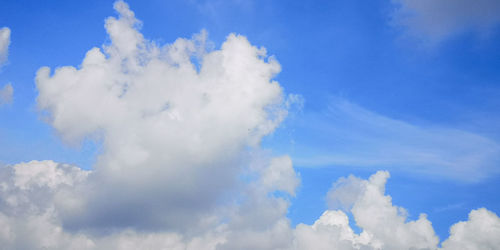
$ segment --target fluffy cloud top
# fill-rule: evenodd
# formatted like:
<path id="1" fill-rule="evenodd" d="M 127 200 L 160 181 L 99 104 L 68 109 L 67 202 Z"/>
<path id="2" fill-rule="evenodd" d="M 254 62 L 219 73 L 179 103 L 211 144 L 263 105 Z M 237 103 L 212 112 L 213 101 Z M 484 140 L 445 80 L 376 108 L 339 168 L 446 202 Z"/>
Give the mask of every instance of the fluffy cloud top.
<path id="1" fill-rule="evenodd" d="M 408 28 L 410 33 L 419 37 L 432 43 L 440 41 L 450 36 L 464 31 L 473 30 L 483 34 L 488 34 L 489 30 L 500 23 L 500 2 L 496 0 L 392 0 L 398 7 L 393 16 L 395 24 L 404 26 Z"/>
<path id="2" fill-rule="evenodd" d="M 11 32 L 9 28 L 5 27 L 4 27 L 0 29 L 0 66 L 2 66 L 5 62 L 7 59 L 8 53 L 8 49 L 10 42 L 10 34 Z"/>

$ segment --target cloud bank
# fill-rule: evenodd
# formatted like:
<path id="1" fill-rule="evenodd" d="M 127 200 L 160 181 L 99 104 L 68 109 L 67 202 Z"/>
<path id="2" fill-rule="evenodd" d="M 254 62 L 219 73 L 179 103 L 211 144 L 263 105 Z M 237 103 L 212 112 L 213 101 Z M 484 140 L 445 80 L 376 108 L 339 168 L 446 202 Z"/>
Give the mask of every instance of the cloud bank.
<path id="1" fill-rule="evenodd" d="M 435 43 L 462 32 L 473 31 L 480 33 L 482 35 L 486 35 L 500 23 L 500 17 L 498 14 L 500 11 L 500 2 L 496 0 L 393 0 L 391 1 L 398 6 L 393 14 L 393 21 L 395 25 L 399 25 L 407 28 L 410 35 L 418 37 L 430 43 Z"/>
<path id="2" fill-rule="evenodd" d="M 285 199 L 270 195 L 271 191 L 280 190 L 287 192 L 288 187 L 296 188 L 297 182 L 289 157 L 282 157 L 277 159 L 264 170 L 266 176 L 270 173 L 278 183 L 288 183 L 280 187 L 267 185 L 266 177 L 256 181 L 242 191 L 246 199 L 224 209 L 224 214 L 228 215 L 230 221 L 222 222 L 193 234 L 170 230 L 147 231 L 124 228 L 101 234 L 69 230 L 64 227 L 59 208 L 78 201 L 72 196 L 73 190 L 87 181 L 92 172 L 82 170 L 76 167 L 49 161 L 34 161 L 1 168 L 0 175 L 0 241 L 4 249 L 204 249 L 389 249 L 494 249 L 500 242 L 497 236 L 500 234 L 500 217 L 484 208 L 470 211 L 469 220 L 456 223 L 450 230 L 450 237 L 442 243 L 442 248 L 438 248 L 439 240 L 425 214 L 421 214 L 417 220 L 408 220 L 406 209 L 392 204 L 391 197 L 385 194 L 385 185 L 390 173 L 383 171 L 379 171 L 366 180 L 351 176 L 337 180 L 326 196 L 330 207 L 313 225 L 299 224 L 293 229 L 285 215 L 289 202 Z M 362 231 L 358 234 L 351 227 L 346 212 L 352 214 L 356 224 Z M 342 210 L 338 209 L 342 203 Z"/>
<path id="3" fill-rule="evenodd" d="M 174 43 L 161 46 L 144 38 L 138 29 L 139 23 L 126 3 L 119 1 L 114 6 L 120 16 L 107 18 L 105 27 L 110 38 L 110 44 L 88 51 L 80 67 L 60 67 L 53 72 L 48 68 L 40 68 L 36 77 L 39 107 L 46 112 L 48 121 L 66 142 L 75 143 L 88 139 L 99 140 L 104 145 L 94 169 L 86 171 L 74 166 L 49 161 L 33 161 L 0 168 L 0 245 L 6 249 L 279 249 L 437 249 L 438 239 L 425 215 L 414 221 L 408 220 L 404 209 L 393 205 L 385 190 L 388 172 L 378 172 L 367 180 L 351 177 L 337 181 L 327 195 L 330 208 L 312 225 L 300 224 L 293 229 L 286 214 L 300 181 L 289 156 L 272 157 L 260 148 L 260 140 L 274 130 L 286 116 L 288 107 L 296 97 L 285 97 L 282 88 L 272 77 L 280 71 L 280 64 L 272 57 L 267 57 L 265 49 L 252 46 L 245 37 L 231 33 L 219 49 L 209 49 L 204 31 L 190 39 L 179 38 Z M 458 244 L 467 244 L 472 249 L 498 244 L 496 237 L 499 233 L 500 218 L 485 209 L 472 210 L 468 221 L 460 222 L 452 227 L 450 238 L 442 244 L 444 248 L 451 249 Z M 362 232 L 358 234 L 351 228 L 346 213 L 351 213 Z M 480 236 L 471 236 L 482 231 Z"/>

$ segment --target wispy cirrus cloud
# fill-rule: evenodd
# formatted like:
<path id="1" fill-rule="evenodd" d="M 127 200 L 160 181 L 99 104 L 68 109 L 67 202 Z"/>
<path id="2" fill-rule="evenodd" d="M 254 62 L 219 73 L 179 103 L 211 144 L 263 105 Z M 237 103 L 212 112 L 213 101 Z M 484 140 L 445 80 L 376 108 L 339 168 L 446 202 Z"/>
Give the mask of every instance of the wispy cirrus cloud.
<path id="1" fill-rule="evenodd" d="M 500 160 L 500 144 L 492 139 L 474 133 L 452 128 L 424 125 L 418 125 L 384 116 L 376 113 L 343 99 L 336 99 L 330 103 L 327 110 L 319 114 L 306 114 L 304 119 L 308 121 L 299 128 L 308 135 L 295 139 L 300 142 L 296 144 L 293 156 L 296 165 L 313 167 L 344 166 L 392 169 L 431 176 L 437 176 L 470 182 L 478 181 L 500 171 L 498 164 Z M 318 146 L 312 145 L 308 141 L 315 141 Z"/>

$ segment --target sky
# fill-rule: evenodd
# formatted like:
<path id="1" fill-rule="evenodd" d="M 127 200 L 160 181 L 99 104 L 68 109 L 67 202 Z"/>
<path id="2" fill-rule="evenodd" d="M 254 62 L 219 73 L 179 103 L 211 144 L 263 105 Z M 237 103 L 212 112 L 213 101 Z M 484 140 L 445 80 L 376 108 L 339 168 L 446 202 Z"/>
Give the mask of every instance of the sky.
<path id="1" fill-rule="evenodd" d="M 0 1 L 0 241 L 1 249 L 493 249 L 500 244 L 500 84 L 500 1 L 484 0 L 262 1 L 257 0 L 113 1 L 4 1 Z"/>

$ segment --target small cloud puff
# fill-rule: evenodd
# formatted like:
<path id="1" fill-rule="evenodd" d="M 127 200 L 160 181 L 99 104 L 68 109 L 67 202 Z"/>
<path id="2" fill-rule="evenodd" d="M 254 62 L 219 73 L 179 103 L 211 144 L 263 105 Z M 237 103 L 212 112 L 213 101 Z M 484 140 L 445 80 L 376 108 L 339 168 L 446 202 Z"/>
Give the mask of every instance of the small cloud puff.
<path id="1" fill-rule="evenodd" d="M 2 27 L 4 28 L 0 28 L 0 67 L 7 61 L 8 53 L 8 49 L 10 42 L 10 36 L 11 32 L 9 28 L 7 27 Z"/>
<path id="2" fill-rule="evenodd" d="M 8 104 L 12 103 L 13 99 L 14 90 L 11 84 L 9 83 L 5 85 L 2 87 L 4 88 L 0 88 L 0 106 L 5 105 L 3 104 Z"/>

